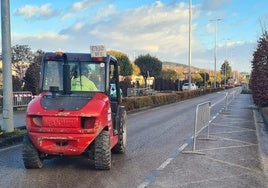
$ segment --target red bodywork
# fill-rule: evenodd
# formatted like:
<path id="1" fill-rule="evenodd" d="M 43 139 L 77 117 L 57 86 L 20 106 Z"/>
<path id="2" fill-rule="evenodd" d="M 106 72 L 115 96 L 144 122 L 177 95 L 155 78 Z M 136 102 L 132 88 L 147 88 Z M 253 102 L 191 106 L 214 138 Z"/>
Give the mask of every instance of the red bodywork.
<path id="1" fill-rule="evenodd" d="M 103 129 L 106 129 L 110 131 L 110 147 L 112 148 L 118 141 L 118 136 L 114 135 L 112 123 L 113 124 L 110 103 L 108 97 L 102 93 L 96 93 L 94 97 L 84 106 L 81 109 L 68 111 L 64 109 L 48 110 L 41 107 L 41 99 L 47 93 L 43 93 L 30 102 L 27 109 L 26 118 L 27 129 L 30 137 L 35 147 L 41 152 L 50 155 L 79 155 L 86 151 L 86 150 Z M 75 101 L 75 98 L 71 99 Z"/>

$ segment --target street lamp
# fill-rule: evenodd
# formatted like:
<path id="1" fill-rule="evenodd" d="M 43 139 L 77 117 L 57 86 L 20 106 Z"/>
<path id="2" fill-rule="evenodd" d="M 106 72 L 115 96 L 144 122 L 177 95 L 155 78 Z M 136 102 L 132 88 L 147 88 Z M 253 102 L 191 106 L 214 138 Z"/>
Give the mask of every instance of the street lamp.
<path id="1" fill-rule="evenodd" d="M 226 87 L 226 68 L 227 60 L 224 64 L 224 87 Z"/>
<path id="2" fill-rule="evenodd" d="M 228 53 L 227 52 L 227 40 L 231 40 L 228 38 L 224 39 L 226 40 L 226 53 L 225 51 L 226 55 L 226 61 L 224 63 L 224 85 L 226 88 L 226 84 L 227 80 L 226 82 L 226 75 L 227 77 L 226 73 L 227 69 L 226 70 L 226 65 L 228 61 L 227 60 Z"/>
<path id="3" fill-rule="evenodd" d="M 1 18 L 2 32 L 1 30 L 2 36 L 2 47 L 3 75 L 3 83 L 5 83 L 5 87 L 3 89 L 3 113 L 2 111 L 3 117 L 3 130 L 9 133 L 14 131 L 14 126 L 13 121 L 14 123 L 13 112 L 13 105 L 12 100 L 13 102 L 12 93 L 12 76 L 11 65 L 12 67 L 11 58 L 11 39 L 10 18 L 10 0 L 2 0 L 1 3 Z"/>
<path id="4" fill-rule="evenodd" d="M 218 21 L 222 20 L 220 19 L 214 19 L 209 21 L 215 22 L 215 27 L 214 34 L 215 32 L 214 39 L 214 43 L 215 41 L 214 46 L 214 88 L 216 88 L 216 66 L 217 62 L 216 57 L 217 59 L 216 55 L 217 57 L 217 29 Z"/>
<path id="5" fill-rule="evenodd" d="M 189 90 L 191 90 L 191 66 L 192 56 L 191 47 L 191 43 L 192 27 L 192 0 L 189 0 L 189 66 L 188 64 L 189 68 L 189 75 L 188 73 L 189 79 L 188 79 L 189 81 Z"/>

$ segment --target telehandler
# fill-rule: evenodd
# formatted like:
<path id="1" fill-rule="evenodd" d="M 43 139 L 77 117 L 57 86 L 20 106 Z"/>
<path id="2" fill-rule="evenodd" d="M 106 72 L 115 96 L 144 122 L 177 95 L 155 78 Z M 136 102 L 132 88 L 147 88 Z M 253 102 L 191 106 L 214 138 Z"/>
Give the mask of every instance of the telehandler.
<path id="1" fill-rule="evenodd" d="M 44 54 L 41 65 L 40 94 L 31 101 L 28 105 L 26 113 L 26 122 L 27 132 L 24 137 L 22 155 L 25 168 L 30 169 L 43 168 L 43 161 L 55 156 L 88 156 L 93 162 L 95 169 L 107 170 L 111 168 L 111 153 L 124 153 L 126 148 L 127 140 L 127 121 L 126 110 L 121 104 L 121 97 L 119 85 L 119 68 L 117 60 L 112 56 L 106 54 L 106 50 L 104 46 L 90 46 L 91 53 L 77 53 L 49 52 Z M 113 87 L 113 93 L 111 96 L 111 87 Z M 87 84 L 91 85 L 89 88 Z"/>

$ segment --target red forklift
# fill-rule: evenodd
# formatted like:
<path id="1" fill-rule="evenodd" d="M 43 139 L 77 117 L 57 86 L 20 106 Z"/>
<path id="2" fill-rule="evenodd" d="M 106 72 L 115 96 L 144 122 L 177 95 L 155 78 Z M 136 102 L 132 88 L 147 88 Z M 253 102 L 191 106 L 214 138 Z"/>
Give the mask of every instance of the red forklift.
<path id="1" fill-rule="evenodd" d="M 44 160 L 57 156 L 87 156 L 93 163 L 95 169 L 106 170 L 111 169 L 111 153 L 124 153 L 126 148 L 127 138 L 127 121 L 126 110 L 121 104 L 121 97 L 119 85 L 119 68 L 117 60 L 112 56 L 106 54 L 105 46 L 90 46 L 91 53 L 77 53 L 49 52 L 44 54 L 41 65 L 40 94 L 31 101 L 28 105 L 26 113 L 26 122 L 27 132 L 24 137 L 23 142 L 22 156 L 25 168 L 30 169 L 42 168 Z M 87 88 L 88 83 L 95 87 Z M 111 87 L 113 87 L 113 93 L 111 96 Z M 84 82 L 87 78 L 90 82 Z M 116 91 L 114 95 L 114 87 Z"/>

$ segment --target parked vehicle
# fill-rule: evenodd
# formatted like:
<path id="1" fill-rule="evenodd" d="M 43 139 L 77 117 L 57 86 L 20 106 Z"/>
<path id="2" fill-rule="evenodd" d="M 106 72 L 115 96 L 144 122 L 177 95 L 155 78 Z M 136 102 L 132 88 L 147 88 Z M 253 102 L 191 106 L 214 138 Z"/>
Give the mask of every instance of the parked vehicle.
<path id="1" fill-rule="evenodd" d="M 182 87 L 183 92 L 185 90 L 189 90 L 189 84 L 190 83 L 184 83 Z M 198 88 L 195 83 L 191 83 L 191 88 L 190 89 L 192 90 L 196 90 Z"/>
<path id="2" fill-rule="evenodd" d="M 44 159 L 49 159 L 54 156 L 87 156 L 93 163 L 95 168 L 104 170 L 111 168 L 111 152 L 116 153 L 124 153 L 126 148 L 127 134 L 126 112 L 125 108 L 121 104 L 121 98 L 119 84 L 118 62 L 114 57 L 106 54 L 106 50 L 102 51 L 103 46 L 96 46 L 91 53 L 60 53 L 49 52 L 44 54 L 41 66 L 41 77 L 40 82 L 41 90 L 41 94 L 33 99 L 29 104 L 26 113 L 26 118 L 27 134 L 24 136 L 22 152 L 24 165 L 26 169 L 37 168 L 42 168 Z M 94 85 L 90 91 L 82 81 L 89 78 L 93 81 L 86 82 Z M 109 92 L 113 90 L 112 94 Z"/>

